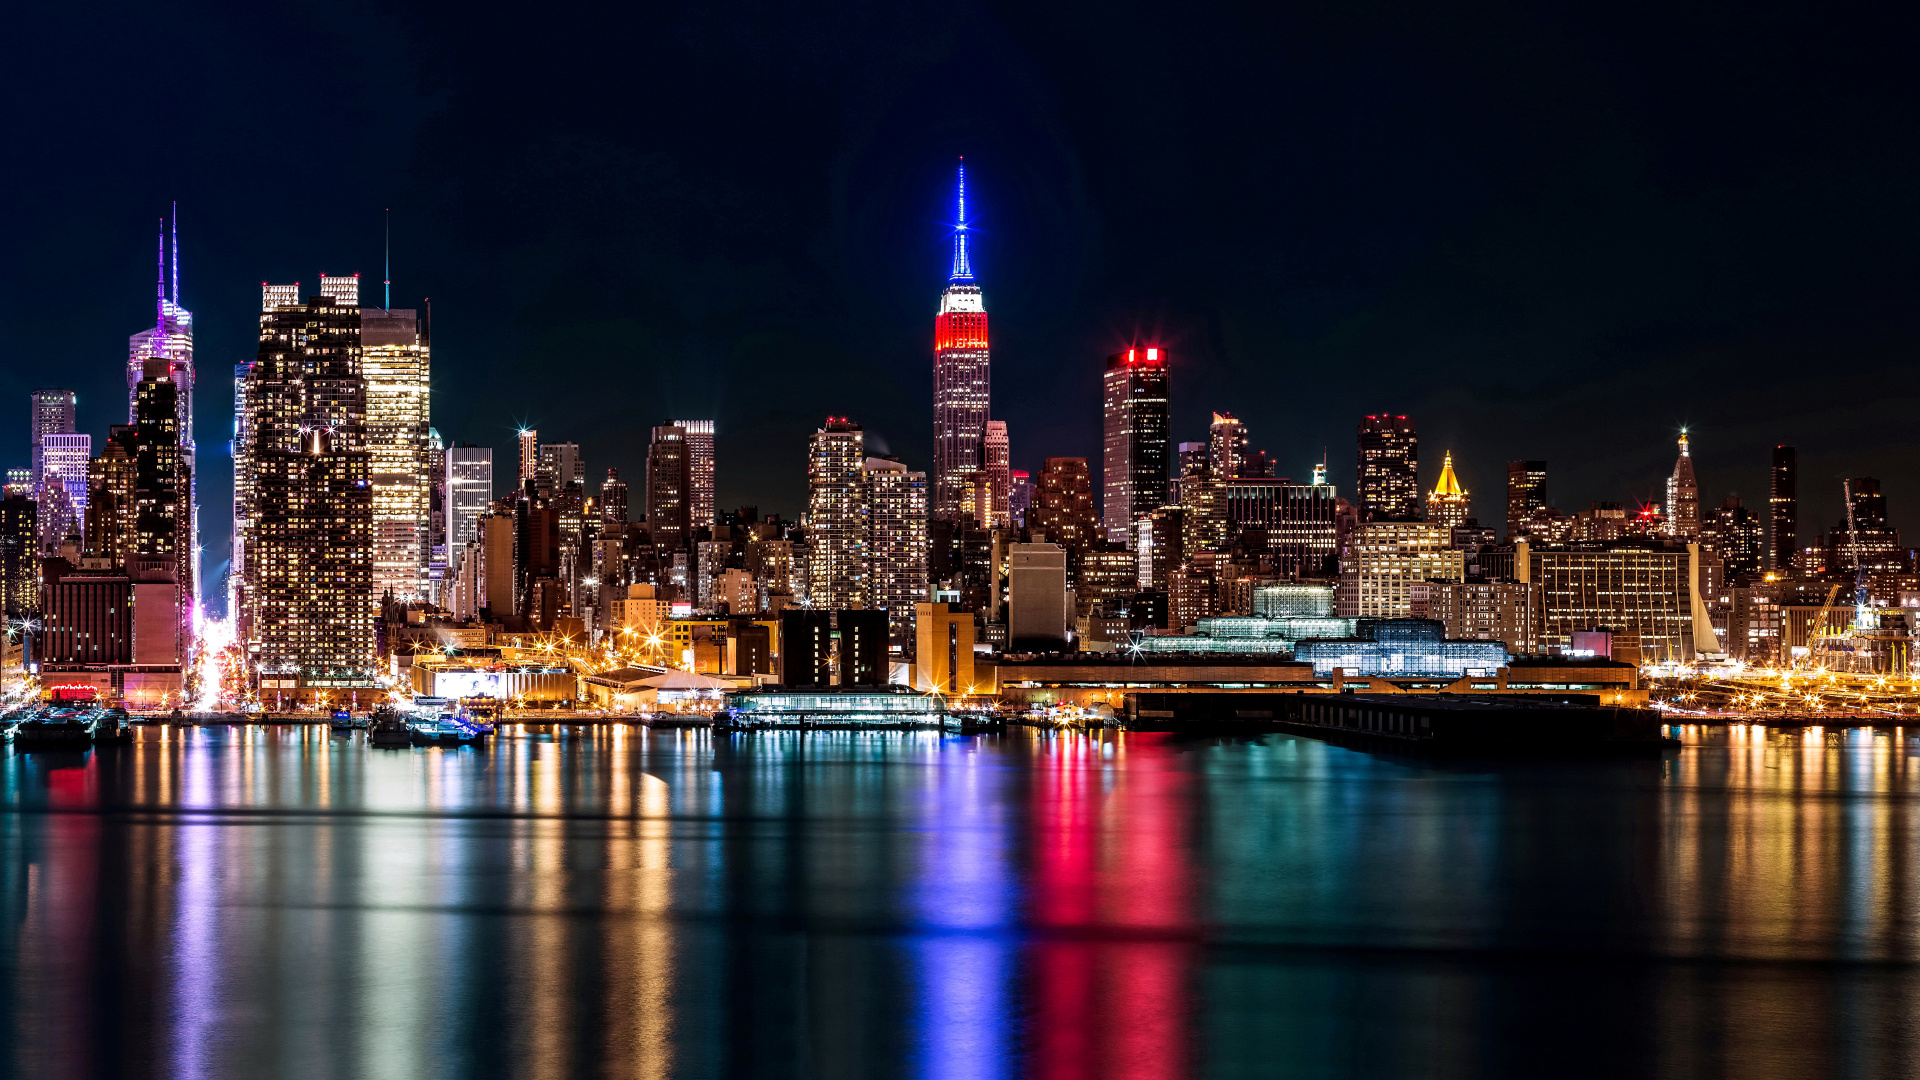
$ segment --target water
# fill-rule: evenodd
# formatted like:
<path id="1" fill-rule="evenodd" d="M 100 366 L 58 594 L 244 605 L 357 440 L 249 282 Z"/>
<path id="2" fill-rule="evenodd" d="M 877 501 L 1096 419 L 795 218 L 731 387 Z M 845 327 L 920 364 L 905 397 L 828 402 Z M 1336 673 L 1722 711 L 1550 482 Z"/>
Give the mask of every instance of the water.
<path id="1" fill-rule="evenodd" d="M 1285 736 L 1215 741 L 1148 735 L 763 734 L 729 737 L 627 728 L 508 731 L 491 750 L 377 751 L 315 728 L 143 729 L 133 747 L 88 754 L 0 753 L 0 1074 L 27 1077 L 711 1077 L 1144 1078 L 1271 1076 L 1912 1076 L 1920 989 L 1920 769 L 1906 733 L 1691 730 L 1687 747 L 1661 760 L 1452 764 L 1388 759 Z"/>

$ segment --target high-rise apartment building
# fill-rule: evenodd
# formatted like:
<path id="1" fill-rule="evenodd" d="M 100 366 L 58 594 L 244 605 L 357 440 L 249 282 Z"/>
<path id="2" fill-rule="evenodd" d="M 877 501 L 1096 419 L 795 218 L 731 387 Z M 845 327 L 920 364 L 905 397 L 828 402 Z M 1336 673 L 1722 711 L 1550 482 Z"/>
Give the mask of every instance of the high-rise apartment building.
<path id="1" fill-rule="evenodd" d="M 1009 515 L 1014 528 L 1025 528 L 1028 524 L 1035 489 L 1032 476 L 1027 472 L 1022 470 L 1011 470 L 1009 485 Z"/>
<path id="2" fill-rule="evenodd" d="M 1214 412 L 1209 431 L 1208 453 L 1209 467 L 1213 477 L 1223 481 L 1242 477 L 1245 472 L 1249 442 L 1244 423 L 1229 413 Z"/>
<path id="3" fill-rule="evenodd" d="M 713 420 L 671 420 L 669 425 L 681 428 L 685 433 L 687 445 L 689 481 L 689 523 L 691 528 L 710 528 L 717 524 L 715 497 L 715 426 Z"/>
<path id="4" fill-rule="evenodd" d="M 1779 444 L 1772 451 L 1770 482 L 1767 569 L 1777 571 L 1786 571 L 1796 547 L 1797 525 L 1797 448 Z"/>
<path id="5" fill-rule="evenodd" d="M 376 597 L 392 596 L 403 602 L 426 597 L 431 550 L 432 480 L 429 458 L 430 347 L 415 309 L 361 308 L 362 369 L 365 392 L 365 436 L 373 504 L 373 590 Z"/>
<path id="6" fill-rule="evenodd" d="M 1011 525 L 1010 500 L 1010 445 L 1006 423 L 1002 421 L 988 421 L 983 442 L 984 465 L 982 469 L 985 491 L 981 507 L 980 524 L 989 528 L 1005 528 Z"/>
<path id="7" fill-rule="evenodd" d="M 1426 507 L 1425 521 L 1452 529 L 1465 524 L 1471 515 L 1469 495 L 1459 483 L 1453 469 L 1450 451 L 1444 458 L 1442 472 L 1435 488 L 1428 495 Z"/>
<path id="8" fill-rule="evenodd" d="M 1103 460 L 1102 521 L 1110 540 L 1125 542 L 1131 537 L 1133 523 L 1168 502 L 1172 451 L 1168 365 L 1166 352 L 1156 346 L 1139 346 L 1109 356 L 1103 380 Z"/>
<path id="9" fill-rule="evenodd" d="M 861 426 L 845 418 L 830 418 L 809 439 L 809 500 L 804 524 L 812 547 L 808 565 L 810 606 L 835 610 L 864 607 L 868 597 L 866 546 L 868 539 L 864 475 L 864 435 Z"/>
<path id="10" fill-rule="evenodd" d="M 518 488 L 527 480 L 536 478 L 540 464 L 538 434 L 536 429 L 521 428 L 518 433 L 519 461 Z"/>
<path id="11" fill-rule="evenodd" d="M 1414 421 L 1404 415 L 1381 414 L 1364 416 L 1358 430 L 1357 482 L 1360 521 L 1413 521 L 1419 519 L 1418 442 Z"/>
<path id="12" fill-rule="evenodd" d="M 449 550 L 459 551 L 478 536 L 478 518 L 487 512 L 493 500 L 493 465 L 491 448 L 463 444 L 446 448 L 446 474 L 444 484 Z"/>
<path id="13" fill-rule="evenodd" d="M 30 615 L 38 609 L 39 554 L 38 547 L 38 507 L 30 492 L 9 485 L 4 497 L 0 497 L 0 602 L 8 619 Z"/>
<path id="14" fill-rule="evenodd" d="M 678 425 L 669 424 L 654 427 L 648 454 L 646 521 L 656 548 L 662 554 L 688 550 L 691 530 L 691 459 L 686 430 Z"/>
<path id="15" fill-rule="evenodd" d="M 76 430 L 76 396 L 74 391 L 65 389 L 40 389 L 30 393 L 30 457 L 32 482 L 36 496 L 44 483 L 45 467 L 43 456 L 43 441 L 47 436 L 71 434 Z"/>
<path id="16" fill-rule="evenodd" d="M 908 470 L 901 462 L 885 458 L 866 458 L 864 463 L 867 535 L 867 606 L 886 609 L 893 652 L 912 657 L 915 606 L 928 600 L 927 474 Z"/>
<path id="17" fill-rule="evenodd" d="M 949 285 L 942 294 L 936 319 L 934 369 L 934 467 L 932 475 L 932 513 L 945 519 L 960 516 L 968 475 L 982 469 L 985 461 L 984 438 L 990 411 L 990 361 L 988 319 L 981 290 L 975 283 L 968 252 L 969 235 L 966 217 L 964 163 L 959 170 L 953 256 Z"/>
<path id="18" fill-rule="evenodd" d="M 277 303 L 261 313 L 260 344 L 244 390 L 245 459 L 251 472 L 243 541 L 246 557 L 238 631 L 254 657 L 263 692 L 343 693 L 371 686 L 374 674 L 373 507 L 369 454 L 366 448 L 366 390 L 361 357 L 361 322 L 356 279 L 322 276 L 323 292 L 295 304 Z"/>
<path id="19" fill-rule="evenodd" d="M 1678 440 L 1679 454 L 1667 484 L 1667 515 L 1664 531 L 1667 536 L 1682 543 L 1696 540 L 1700 537 L 1701 523 L 1698 485 L 1691 458 L 1687 433 L 1683 428 Z"/>
<path id="20" fill-rule="evenodd" d="M 1538 460 L 1509 461 L 1507 473 L 1507 532 L 1509 542 L 1527 534 L 1530 523 L 1536 512 L 1547 509 L 1547 462 Z"/>
<path id="21" fill-rule="evenodd" d="M 1096 517 L 1088 461 L 1083 458 L 1056 457 L 1045 459 L 1031 510 L 1029 529 L 1045 536 L 1045 541 L 1062 545 L 1070 552 L 1077 554 L 1094 548 L 1104 539 Z"/>

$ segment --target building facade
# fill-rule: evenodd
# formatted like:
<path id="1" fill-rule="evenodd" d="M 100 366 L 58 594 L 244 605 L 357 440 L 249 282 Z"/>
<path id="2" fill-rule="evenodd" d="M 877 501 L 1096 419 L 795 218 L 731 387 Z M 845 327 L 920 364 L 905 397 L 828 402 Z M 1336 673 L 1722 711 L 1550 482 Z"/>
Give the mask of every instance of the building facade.
<path id="1" fill-rule="evenodd" d="M 1417 521 L 1421 510 L 1418 479 L 1418 441 L 1414 422 L 1405 415 L 1380 414 L 1364 416 L 1358 428 L 1357 478 L 1360 521 Z"/>
<path id="2" fill-rule="evenodd" d="M 373 504 L 366 436 L 366 390 L 361 361 L 361 315 L 357 302 L 357 280 L 322 276 L 322 293 L 295 304 L 279 304 L 261 314 L 260 347 L 244 388 L 246 459 L 251 475 L 243 541 L 247 555 L 238 633 L 248 649 L 265 693 L 353 691 L 372 684 L 374 669 Z"/>
<path id="3" fill-rule="evenodd" d="M 866 511 L 864 435 L 862 427 L 846 418 L 831 418 L 809 439 L 809 497 L 805 526 L 811 546 L 808 569 L 810 606 L 836 610 L 865 607 L 869 595 L 866 575 L 868 531 Z"/>
<path id="4" fill-rule="evenodd" d="M 715 462 L 715 425 L 713 420 L 673 420 L 668 423 L 685 431 L 687 446 L 689 485 L 689 522 L 691 528 L 710 528 L 717 523 L 715 496 L 716 467 Z"/>
<path id="5" fill-rule="evenodd" d="M 1528 534 L 1536 514 L 1547 509 L 1547 462 L 1538 460 L 1509 461 L 1507 471 L 1507 533 L 1509 542 Z"/>
<path id="6" fill-rule="evenodd" d="M 1411 617 L 1414 585 L 1434 582 L 1463 582 L 1465 575 L 1464 553 L 1451 546 L 1451 529 L 1431 523 L 1415 522 L 1374 521 L 1358 524 L 1346 553 L 1342 556 L 1337 598 L 1337 614 L 1346 617 L 1398 619 Z"/>
<path id="7" fill-rule="evenodd" d="M 373 511 L 373 591 L 376 598 L 390 595 L 403 603 L 426 598 L 431 550 L 430 532 L 432 475 L 429 458 L 429 427 L 430 348 L 416 310 L 362 308 L 362 367 L 365 391 L 365 445 L 368 454 Z"/>
<path id="8" fill-rule="evenodd" d="M 1767 569 L 1773 571 L 1787 571 L 1797 544 L 1797 448 L 1779 444 L 1772 451 L 1770 475 Z"/>
<path id="9" fill-rule="evenodd" d="M 1102 522 L 1111 541 L 1124 542 L 1132 535 L 1134 522 L 1169 502 L 1172 453 L 1168 356 L 1158 346 L 1142 346 L 1108 356 L 1103 382 L 1103 455 Z"/>
<path id="10" fill-rule="evenodd" d="M 895 460 L 869 457 L 864 463 L 866 491 L 868 605 L 887 610 L 893 653 L 911 657 L 914 644 L 914 615 L 917 605 L 928 600 L 927 474 L 911 471 Z"/>
<path id="11" fill-rule="evenodd" d="M 1698 485 L 1691 458 L 1687 432 L 1683 428 L 1678 441 L 1679 453 L 1667 483 L 1667 516 L 1664 533 L 1669 538 L 1682 543 L 1698 540 L 1701 532 L 1701 517 Z"/>

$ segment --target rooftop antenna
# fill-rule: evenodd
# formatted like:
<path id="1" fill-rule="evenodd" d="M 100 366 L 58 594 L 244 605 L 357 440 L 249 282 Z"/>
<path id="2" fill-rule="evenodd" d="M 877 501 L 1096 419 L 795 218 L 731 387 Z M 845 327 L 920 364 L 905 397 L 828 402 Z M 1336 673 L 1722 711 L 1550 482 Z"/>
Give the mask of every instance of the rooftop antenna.
<path id="1" fill-rule="evenodd" d="M 957 201 L 957 219 L 954 237 L 954 258 L 950 281 L 969 281 L 973 279 L 967 249 L 967 230 L 965 206 L 965 178 L 964 157 L 960 156 L 958 168 Z"/>
<path id="2" fill-rule="evenodd" d="M 386 211 L 385 250 L 385 279 L 383 283 L 385 289 L 384 304 L 385 310 L 391 310 L 391 288 L 390 271 L 391 261 L 390 257 L 391 247 L 391 211 L 388 207 Z"/>
<path id="3" fill-rule="evenodd" d="M 171 298 L 175 307 L 179 307 L 178 258 L 177 231 L 177 200 L 172 203 L 172 265 Z"/>
<path id="4" fill-rule="evenodd" d="M 156 328 L 153 340 L 153 350 L 155 358 L 164 358 L 166 329 L 165 317 L 167 256 L 166 233 L 166 218 L 159 219 L 156 297 Z"/>

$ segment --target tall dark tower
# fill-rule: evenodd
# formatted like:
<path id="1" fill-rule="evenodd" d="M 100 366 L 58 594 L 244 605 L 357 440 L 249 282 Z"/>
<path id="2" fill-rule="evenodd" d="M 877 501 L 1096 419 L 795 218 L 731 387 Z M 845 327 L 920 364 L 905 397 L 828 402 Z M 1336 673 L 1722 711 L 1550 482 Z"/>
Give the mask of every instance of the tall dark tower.
<path id="1" fill-rule="evenodd" d="M 942 295 L 936 321 L 934 376 L 934 408 L 935 440 L 931 508 L 934 517 L 951 518 L 959 517 L 969 474 L 985 468 L 984 433 L 990 413 L 990 371 L 988 321 L 980 288 L 974 282 L 967 251 L 968 236 L 965 212 L 965 177 L 963 160 L 959 171 L 953 263 L 948 287 Z"/>
<path id="2" fill-rule="evenodd" d="M 1772 454 L 1768 539 L 1768 569 L 1772 571 L 1784 570 L 1790 565 L 1796 542 L 1797 520 L 1797 449 L 1792 446 L 1781 445 L 1774 448 Z"/>
<path id="3" fill-rule="evenodd" d="M 1414 521 L 1420 518 L 1417 441 L 1414 422 L 1405 415 L 1368 415 L 1361 421 L 1358 432 L 1357 482 L 1361 521 Z"/>
<path id="4" fill-rule="evenodd" d="M 1170 476 L 1172 461 L 1168 359 L 1164 349 L 1151 346 L 1134 348 L 1109 356 L 1103 380 L 1103 463 L 1102 522 L 1111 541 L 1126 542 L 1136 522 L 1170 501 Z"/>
<path id="5" fill-rule="evenodd" d="M 1509 543 L 1528 532 L 1528 523 L 1534 512 L 1547 507 L 1547 462 L 1538 460 L 1509 461 L 1507 485 L 1507 532 Z"/>

